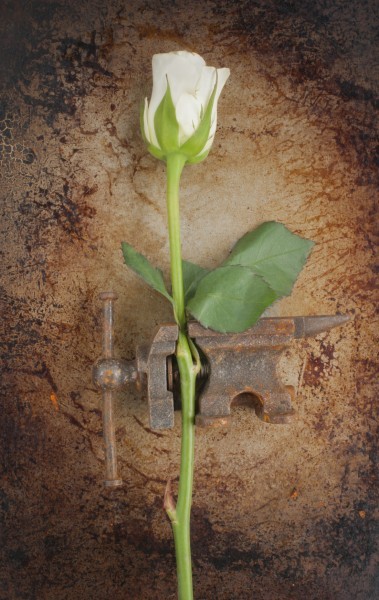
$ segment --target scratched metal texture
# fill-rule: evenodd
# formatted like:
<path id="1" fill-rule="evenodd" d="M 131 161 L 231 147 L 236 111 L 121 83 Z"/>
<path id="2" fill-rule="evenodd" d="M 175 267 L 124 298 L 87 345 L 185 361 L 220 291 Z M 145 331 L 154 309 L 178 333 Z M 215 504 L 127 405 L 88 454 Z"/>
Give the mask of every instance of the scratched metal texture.
<path id="1" fill-rule="evenodd" d="M 200 52 L 211 65 L 231 67 L 231 76 L 219 104 L 219 126 L 214 148 L 205 163 L 185 169 L 181 190 L 184 256 L 210 268 L 225 256 L 237 238 L 264 220 L 276 219 L 317 244 L 291 296 L 273 307 L 275 316 L 348 313 L 352 320 L 341 329 L 293 344 L 280 365 L 285 381 L 297 389 L 297 422 L 284 427 L 260 422 L 249 407 L 235 408 L 229 432 L 198 430 L 192 528 L 195 594 L 196 600 L 367 600 L 377 598 L 375 446 L 375 204 L 378 182 L 378 132 L 375 115 L 378 105 L 377 3 L 373 0 L 194 1 L 4 0 L 1 9 L 1 174 L 3 399 L 0 414 L 1 468 L 0 509 L 0 598 L 6 600 L 135 600 L 175 598 L 175 584 L 172 536 L 161 505 L 166 478 L 177 480 L 180 439 L 179 414 L 173 431 L 154 433 L 149 430 L 144 393 L 124 392 L 117 400 L 117 435 L 124 488 L 113 492 L 102 488 L 103 470 L 100 400 L 91 383 L 91 365 L 101 352 L 99 291 L 112 288 L 119 294 L 116 334 L 119 356 L 132 359 L 136 343 L 147 343 L 155 325 L 171 319 L 169 305 L 123 266 L 119 242 L 126 239 L 168 273 L 168 250 L 164 194 L 164 165 L 147 154 L 139 132 L 139 103 L 151 90 L 151 54 L 181 48 Z"/>

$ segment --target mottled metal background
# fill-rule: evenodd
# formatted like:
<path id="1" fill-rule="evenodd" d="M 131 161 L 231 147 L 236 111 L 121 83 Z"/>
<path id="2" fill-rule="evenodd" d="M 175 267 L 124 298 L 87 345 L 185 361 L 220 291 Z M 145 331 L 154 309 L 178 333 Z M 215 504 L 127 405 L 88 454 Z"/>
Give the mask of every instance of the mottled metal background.
<path id="1" fill-rule="evenodd" d="M 127 486 L 114 492 L 102 488 L 103 460 L 99 398 L 91 382 L 91 365 L 100 353 L 99 291 L 112 288 L 119 293 L 117 334 L 118 354 L 131 359 L 136 343 L 148 342 L 153 326 L 171 318 L 168 303 L 150 290 L 121 264 L 120 240 L 128 240 L 168 273 L 163 164 L 148 155 L 139 134 L 139 103 L 151 88 L 151 54 L 181 48 L 200 52 L 211 65 L 231 67 L 231 76 L 219 104 L 219 127 L 213 152 L 203 164 L 185 169 L 182 185 L 184 257 L 212 267 L 224 256 L 238 237 L 264 220 L 276 219 L 318 243 L 290 298 L 275 306 L 275 315 L 347 313 L 353 318 L 348 325 L 312 340 L 295 342 L 281 366 L 287 382 L 297 387 L 297 423 L 281 427 L 263 423 L 246 407 L 235 408 L 230 432 L 198 432 L 193 518 L 194 580 L 197 600 L 367 600 L 376 598 L 377 564 L 375 557 L 375 299 L 375 202 L 378 180 L 378 142 L 375 112 L 378 106 L 378 6 L 375 0 L 188 1 L 118 0 L 2 0 L 1 53 L 3 90 L 1 104 L 2 279 L 4 366 L 1 418 L 0 599 L 51 600 L 163 599 L 176 597 L 171 531 L 161 505 L 166 478 L 177 478 L 180 437 L 179 414 L 173 431 L 158 433 L 149 431 L 145 397 L 129 391 L 119 398 L 117 417 L 121 472 Z"/>

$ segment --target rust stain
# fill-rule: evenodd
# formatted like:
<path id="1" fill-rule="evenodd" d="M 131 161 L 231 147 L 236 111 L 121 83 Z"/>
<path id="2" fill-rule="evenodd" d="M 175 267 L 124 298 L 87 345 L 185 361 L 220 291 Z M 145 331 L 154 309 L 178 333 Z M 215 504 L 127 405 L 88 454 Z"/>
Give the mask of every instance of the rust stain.
<path id="1" fill-rule="evenodd" d="M 293 489 L 290 494 L 290 499 L 293 501 L 297 501 L 299 496 L 299 492 L 297 488 L 293 488 Z"/>
<path id="2" fill-rule="evenodd" d="M 188 40 L 184 40 L 182 35 L 177 30 L 164 28 L 154 25 L 151 23 L 148 25 L 138 25 L 138 31 L 140 40 L 147 39 L 153 39 L 161 41 L 166 40 L 172 42 L 176 45 L 178 45 L 181 49 L 185 49 L 189 51 L 196 52 L 196 46 L 188 42 Z"/>
<path id="3" fill-rule="evenodd" d="M 134 420 L 135 420 L 142 429 L 148 433 L 154 435 L 159 438 L 165 438 L 166 436 L 166 434 L 165 433 L 161 433 L 150 428 L 145 426 L 141 420 L 135 415 L 133 415 Z"/>
<path id="4" fill-rule="evenodd" d="M 321 356 L 317 356 L 313 353 L 311 353 L 308 358 L 306 367 L 304 371 L 303 382 L 307 385 L 312 386 L 316 386 L 320 384 L 320 380 L 324 377 L 325 373 L 325 365 L 322 360 Z"/>
<path id="5" fill-rule="evenodd" d="M 55 393 L 53 392 L 51 392 L 50 396 L 50 400 L 54 408 L 58 413 L 59 410 L 59 406 L 58 399 Z"/>

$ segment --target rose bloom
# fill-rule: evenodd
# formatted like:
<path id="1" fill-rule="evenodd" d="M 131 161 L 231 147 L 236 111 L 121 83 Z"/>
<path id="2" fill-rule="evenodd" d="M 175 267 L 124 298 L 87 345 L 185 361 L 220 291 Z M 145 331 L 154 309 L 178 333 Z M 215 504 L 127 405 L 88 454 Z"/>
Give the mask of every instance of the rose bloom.
<path id="1" fill-rule="evenodd" d="M 217 105 L 220 94 L 229 76 L 230 72 L 228 68 L 217 69 L 206 65 L 204 59 L 197 54 L 184 51 L 177 51 L 168 53 L 154 55 L 152 60 L 153 78 L 153 88 L 150 103 L 146 97 L 142 119 L 142 131 L 148 144 L 165 155 L 167 151 L 158 128 L 163 131 L 175 122 L 174 134 L 176 147 L 173 151 L 180 151 L 182 147 L 187 155 L 196 162 L 196 158 L 207 155 L 212 145 L 217 125 Z M 194 135 L 198 130 L 203 120 L 207 120 L 203 125 L 204 134 L 200 143 Z M 158 111 L 168 92 L 172 96 L 166 104 L 166 111 L 163 115 Z M 174 110 L 175 116 L 170 114 L 167 107 Z M 211 101 L 211 111 L 206 109 Z M 167 122 L 161 122 L 166 118 Z"/>

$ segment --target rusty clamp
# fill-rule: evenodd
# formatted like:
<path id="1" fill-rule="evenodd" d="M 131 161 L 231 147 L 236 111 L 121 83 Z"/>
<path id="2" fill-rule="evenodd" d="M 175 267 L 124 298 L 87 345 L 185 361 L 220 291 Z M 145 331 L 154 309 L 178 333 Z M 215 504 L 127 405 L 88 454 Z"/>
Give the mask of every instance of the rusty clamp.
<path id="1" fill-rule="evenodd" d="M 284 385 L 277 372 L 279 357 L 292 340 L 316 335 L 348 322 L 349 317 L 342 315 L 325 316 L 262 318 L 251 328 L 240 334 L 221 334 L 205 328 L 196 322 L 189 323 L 189 334 L 195 341 L 204 358 L 204 366 L 200 383 L 202 387 L 198 400 L 196 424 L 200 426 L 215 426 L 227 424 L 230 419 L 232 403 L 247 402 L 253 405 L 258 416 L 266 422 L 278 424 L 291 422 L 294 414 L 292 403 L 295 393 L 293 387 Z M 122 480 L 118 477 L 113 404 L 113 392 L 132 382 L 139 388 L 146 379 L 150 429 L 156 430 L 172 428 L 174 423 L 174 402 L 180 402 L 175 352 L 178 330 L 176 324 L 163 324 L 156 329 L 150 346 L 138 346 L 135 361 L 127 361 L 115 358 L 113 336 L 114 305 L 117 295 L 112 292 L 104 292 L 99 296 L 103 303 L 103 357 L 94 364 L 93 378 L 95 384 L 103 393 L 103 430 L 106 465 L 105 486 L 114 487 L 122 485 Z"/>

